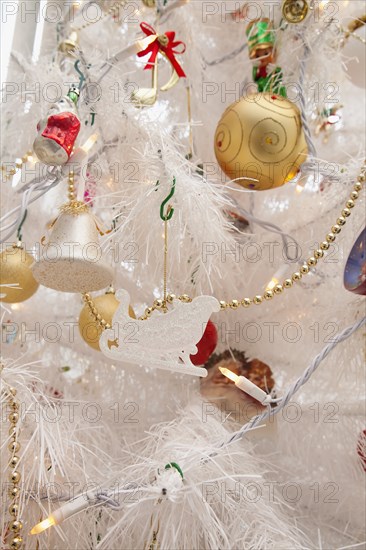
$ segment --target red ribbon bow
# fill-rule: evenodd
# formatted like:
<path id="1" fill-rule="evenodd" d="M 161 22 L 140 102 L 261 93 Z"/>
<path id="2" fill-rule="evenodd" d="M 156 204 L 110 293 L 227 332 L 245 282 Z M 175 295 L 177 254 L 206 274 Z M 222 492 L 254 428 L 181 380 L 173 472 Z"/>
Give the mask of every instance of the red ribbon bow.
<path id="1" fill-rule="evenodd" d="M 186 49 L 186 45 L 181 41 L 174 41 L 175 35 L 175 31 L 168 31 L 163 35 L 159 36 L 151 25 L 143 21 L 140 26 L 145 35 L 148 36 L 156 35 L 156 39 L 152 42 L 142 51 L 138 53 L 138 57 L 142 57 L 150 53 L 150 57 L 144 69 L 152 69 L 155 63 L 159 50 L 168 58 L 179 77 L 187 77 L 177 60 L 175 55 L 184 53 Z M 181 46 L 180 50 L 176 49 Z M 167 44 L 163 44 L 166 40 Z"/>

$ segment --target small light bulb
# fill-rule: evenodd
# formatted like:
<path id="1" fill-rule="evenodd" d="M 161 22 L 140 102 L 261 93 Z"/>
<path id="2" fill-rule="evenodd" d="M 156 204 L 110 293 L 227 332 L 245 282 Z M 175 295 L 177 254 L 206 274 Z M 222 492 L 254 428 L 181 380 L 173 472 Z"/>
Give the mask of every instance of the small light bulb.
<path id="1" fill-rule="evenodd" d="M 272 279 L 269 283 L 266 288 L 266 290 L 273 290 L 274 287 L 279 283 L 278 279 L 274 278 L 272 278 Z"/>
<path id="2" fill-rule="evenodd" d="M 92 134 L 81 147 L 85 153 L 88 153 L 89 151 L 93 146 L 97 140 L 98 135 L 96 134 Z"/>
<path id="3" fill-rule="evenodd" d="M 35 525 L 30 532 L 31 535 L 34 535 L 39 534 L 49 528 L 55 525 L 56 523 L 52 515 L 47 518 L 41 522 Z"/>
<path id="4" fill-rule="evenodd" d="M 219 367 L 219 369 L 224 376 L 225 376 L 234 382 L 236 382 L 237 381 L 239 377 L 233 372 L 228 369 L 223 367 Z"/>
<path id="5" fill-rule="evenodd" d="M 287 263 L 286 265 L 282 265 L 275 273 L 272 277 L 271 281 L 267 284 L 266 289 L 267 290 L 273 290 L 280 282 L 285 276 L 288 270 L 288 268 Z"/>
<path id="6" fill-rule="evenodd" d="M 11 184 L 13 188 L 17 187 L 17 186 L 21 180 L 22 174 L 21 170 L 18 170 L 16 174 L 13 176 L 12 180 L 12 184 Z"/>
<path id="7" fill-rule="evenodd" d="M 271 395 L 267 394 L 260 388 L 244 376 L 238 376 L 233 372 L 226 368 L 218 367 L 222 374 L 234 382 L 237 388 L 251 396 L 262 404 L 268 404 L 271 400 Z"/>
<path id="8" fill-rule="evenodd" d="M 321 0 L 319 4 L 319 8 L 321 11 L 324 10 L 324 9 L 328 3 L 330 1 L 328 0 Z"/>

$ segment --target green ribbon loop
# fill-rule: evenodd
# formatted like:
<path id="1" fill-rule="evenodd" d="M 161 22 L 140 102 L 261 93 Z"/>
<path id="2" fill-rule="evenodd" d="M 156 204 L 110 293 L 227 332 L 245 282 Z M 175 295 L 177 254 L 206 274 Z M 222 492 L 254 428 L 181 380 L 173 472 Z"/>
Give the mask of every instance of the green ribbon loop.
<path id="1" fill-rule="evenodd" d="M 172 463 L 168 463 L 165 467 L 165 470 L 172 468 L 174 468 L 178 471 L 183 481 L 184 477 L 183 472 L 179 465 L 177 463 L 173 462 L 170 462 Z"/>

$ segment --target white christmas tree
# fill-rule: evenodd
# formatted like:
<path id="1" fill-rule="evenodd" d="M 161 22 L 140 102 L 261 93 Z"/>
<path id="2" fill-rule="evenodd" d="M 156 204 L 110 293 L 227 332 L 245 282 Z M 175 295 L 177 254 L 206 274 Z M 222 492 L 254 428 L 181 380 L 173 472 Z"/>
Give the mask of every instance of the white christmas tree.
<path id="1" fill-rule="evenodd" d="M 2 426 L 1 461 L 2 478 L 1 531 L 3 548 L 52 549 L 227 549 L 364 548 L 365 407 L 365 227 L 365 2 L 361 0 L 270 0 L 266 1 L 112 0 L 1 0 L 5 63 L 2 72 L 2 213 L 1 297 L 2 345 L 1 382 Z"/>

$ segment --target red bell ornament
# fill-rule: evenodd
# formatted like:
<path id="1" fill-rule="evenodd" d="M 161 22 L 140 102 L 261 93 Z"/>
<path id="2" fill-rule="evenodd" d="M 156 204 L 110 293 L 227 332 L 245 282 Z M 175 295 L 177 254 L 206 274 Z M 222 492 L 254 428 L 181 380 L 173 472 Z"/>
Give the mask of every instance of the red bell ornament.
<path id="1" fill-rule="evenodd" d="M 207 324 L 206 328 L 200 341 L 196 344 L 198 350 L 196 354 L 190 356 L 193 365 L 197 366 L 205 364 L 215 350 L 217 345 L 218 339 L 218 335 L 216 327 L 214 323 L 209 320 Z"/>
<path id="2" fill-rule="evenodd" d="M 38 135 L 33 143 L 33 149 L 40 161 L 47 165 L 58 166 L 66 164 L 69 159 L 80 130 L 80 121 L 76 109 L 76 105 L 79 95 L 79 91 L 75 86 L 69 90 L 68 94 L 52 105 L 45 118 L 37 124 Z"/>

